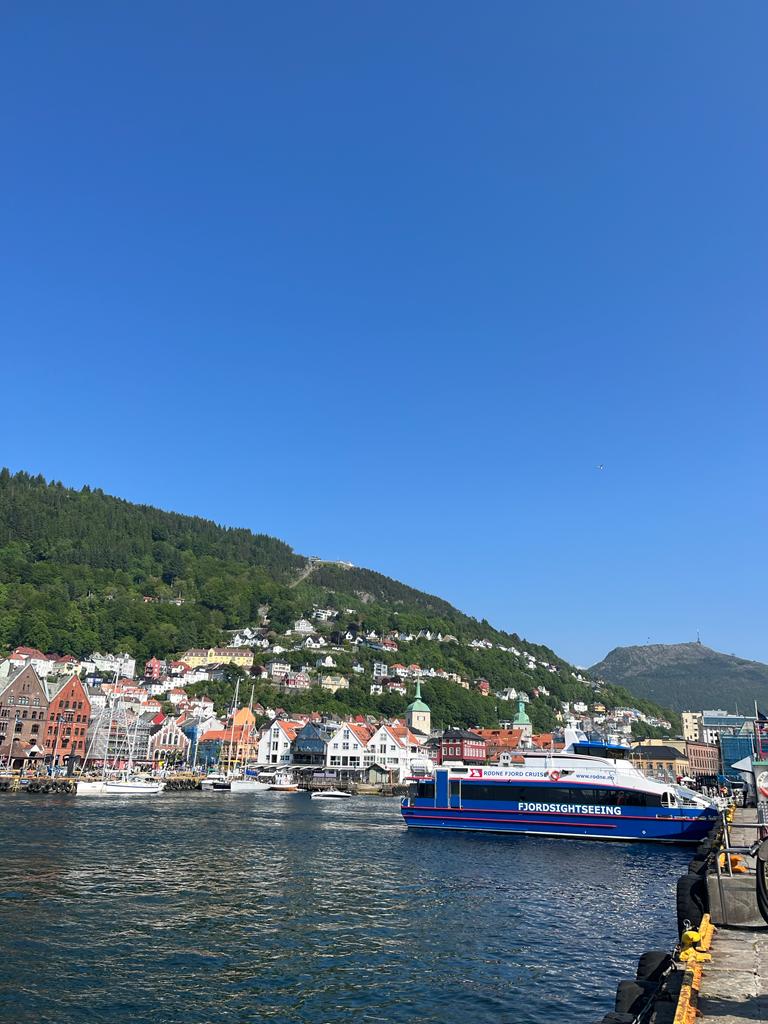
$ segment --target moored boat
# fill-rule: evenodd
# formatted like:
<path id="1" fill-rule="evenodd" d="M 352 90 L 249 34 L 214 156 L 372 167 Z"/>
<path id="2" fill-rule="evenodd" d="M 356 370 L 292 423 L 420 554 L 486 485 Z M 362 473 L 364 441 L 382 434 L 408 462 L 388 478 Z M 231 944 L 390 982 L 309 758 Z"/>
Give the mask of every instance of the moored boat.
<path id="1" fill-rule="evenodd" d="M 213 772 L 204 777 L 201 782 L 201 789 L 205 791 L 230 791 L 231 787 L 231 781 L 227 776 L 222 773 L 217 772 Z"/>
<path id="2" fill-rule="evenodd" d="M 268 789 L 272 791 L 292 793 L 297 792 L 299 788 L 294 776 L 291 772 L 277 772 L 272 777 L 263 775 L 259 777 L 268 784 Z"/>
<path id="3" fill-rule="evenodd" d="M 96 796 L 127 796 L 156 795 L 162 792 L 165 786 L 165 782 L 154 779 L 125 775 L 124 776 L 93 781 L 89 780 L 77 780 L 77 795 Z"/>
<path id="4" fill-rule="evenodd" d="M 314 800 L 337 800 L 335 801 L 351 798 L 351 794 L 337 789 L 330 788 L 323 790 L 318 790 L 311 793 L 311 799 Z"/>
<path id="5" fill-rule="evenodd" d="M 714 802 L 682 786 L 666 784 L 647 778 L 627 760 L 628 748 L 602 747 L 573 739 L 562 753 L 522 750 L 514 757 L 515 763 L 504 766 L 437 766 L 432 777 L 414 782 L 400 807 L 408 828 L 479 831 L 564 837 L 696 843 L 705 837 L 720 814 Z"/>
<path id="6" fill-rule="evenodd" d="M 258 779 L 246 776 L 241 778 L 232 778 L 230 781 L 230 788 L 232 793 L 253 793 L 266 791 L 270 788 L 269 784 L 259 781 Z"/>

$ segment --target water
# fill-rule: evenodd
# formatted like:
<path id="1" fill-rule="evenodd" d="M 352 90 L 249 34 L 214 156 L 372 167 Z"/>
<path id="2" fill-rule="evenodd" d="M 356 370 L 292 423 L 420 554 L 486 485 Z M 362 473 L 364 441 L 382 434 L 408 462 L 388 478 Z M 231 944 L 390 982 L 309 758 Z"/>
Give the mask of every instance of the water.
<path id="1" fill-rule="evenodd" d="M 127 799 L 0 796 L 0 1020 L 65 1024 L 240 1024 L 244 1022 L 439 1022 L 443 1024 L 541 1024 L 546 1021 L 591 1022 L 611 1010 L 617 981 L 633 974 L 638 955 L 648 948 L 669 946 L 675 937 L 674 886 L 690 855 L 684 848 L 473 835 L 408 833 L 400 822 L 398 801 L 359 797 L 339 803 L 309 800 L 304 794 L 187 794 Z"/>

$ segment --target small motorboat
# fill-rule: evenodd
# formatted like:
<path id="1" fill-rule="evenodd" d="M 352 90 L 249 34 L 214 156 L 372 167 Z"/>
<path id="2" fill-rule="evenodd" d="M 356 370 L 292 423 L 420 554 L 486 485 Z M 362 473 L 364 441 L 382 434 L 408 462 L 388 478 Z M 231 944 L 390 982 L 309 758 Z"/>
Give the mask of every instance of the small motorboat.
<path id="1" fill-rule="evenodd" d="M 311 800 L 335 800 L 351 798 L 351 794 L 334 788 L 328 788 L 330 789 L 318 790 L 311 793 Z"/>
<path id="2" fill-rule="evenodd" d="M 214 772 L 204 777 L 201 783 L 201 789 L 205 791 L 230 791 L 231 787 L 231 781 L 228 777 L 221 773 Z"/>

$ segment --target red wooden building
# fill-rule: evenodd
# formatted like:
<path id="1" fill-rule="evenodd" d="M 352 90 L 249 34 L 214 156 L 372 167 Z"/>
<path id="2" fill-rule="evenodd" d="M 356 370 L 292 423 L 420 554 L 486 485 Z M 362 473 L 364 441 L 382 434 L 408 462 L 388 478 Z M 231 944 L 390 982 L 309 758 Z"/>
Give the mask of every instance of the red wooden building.
<path id="1" fill-rule="evenodd" d="M 462 762 L 466 764 L 483 764 L 486 760 L 486 740 L 482 736 L 470 731 L 455 728 L 451 728 L 446 730 L 440 740 L 438 751 L 438 763 L 442 764 L 446 762 Z"/>
<path id="2" fill-rule="evenodd" d="M 85 686 L 77 675 L 72 675 L 55 692 L 49 703 L 45 737 L 46 754 L 53 765 L 63 765 L 70 757 L 82 762 L 86 754 L 86 739 L 90 717 L 91 707 Z"/>

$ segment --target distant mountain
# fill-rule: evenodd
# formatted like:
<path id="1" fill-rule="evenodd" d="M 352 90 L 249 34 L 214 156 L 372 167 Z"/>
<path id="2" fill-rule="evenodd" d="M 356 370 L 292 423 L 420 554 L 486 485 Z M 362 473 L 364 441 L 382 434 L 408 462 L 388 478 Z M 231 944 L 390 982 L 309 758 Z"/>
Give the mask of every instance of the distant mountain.
<path id="1" fill-rule="evenodd" d="M 604 660 L 589 669 L 590 674 L 611 683 L 623 686 L 638 696 L 680 710 L 700 710 L 714 708 L 749 711 L 757 700 L 762 710 L 768 712 L 768 665 L 721 653 L 697 643 L 619 647 L 611 651 Z"/>

